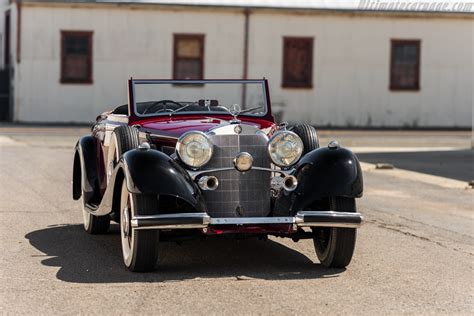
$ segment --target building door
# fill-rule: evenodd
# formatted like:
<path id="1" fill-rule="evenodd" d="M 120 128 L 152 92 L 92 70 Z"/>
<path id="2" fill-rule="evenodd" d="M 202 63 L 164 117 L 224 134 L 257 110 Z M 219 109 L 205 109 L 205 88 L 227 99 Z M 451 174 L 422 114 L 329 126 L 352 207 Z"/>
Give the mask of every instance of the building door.
<path id="1" fill-rule="evenodd" d="M 10 110 L 11 108 L 10 103 L 11 79 L 10 75 L 11 55 L 11 47 L 10 43 L 11 33 L 11 23 L 10 12 L 9 10 L 5 12 L 4 43 L 3 52 L 4 50 L 4 68 L 0 70 L 0 121 L 11 120 Z"/>

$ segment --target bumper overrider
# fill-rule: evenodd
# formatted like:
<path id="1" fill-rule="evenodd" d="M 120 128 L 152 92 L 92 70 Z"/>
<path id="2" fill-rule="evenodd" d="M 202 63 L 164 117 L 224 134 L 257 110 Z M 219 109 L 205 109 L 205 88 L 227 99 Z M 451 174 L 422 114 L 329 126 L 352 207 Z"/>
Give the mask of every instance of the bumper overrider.
<path id="1" fill-rule="evenodd" d="M 214 226 L 227 225 L 245 226 L 246 225 L 265 225 L 284 224 L 293 225 L 297 227 L 328 227 L 351 228 L 357 228 L 361 226 L 363 222 L 363 218 L 361 214 L 352 212 L 316 211 L 300 211 L 293 217 L 248 217 L 226 218 L 213 218 L 205 213 L 183 213 L 141 216 L 136 216 L 132 218 L 131 223 L 132 228 L 136 230 L 155 229 L 200 229 Z"/>

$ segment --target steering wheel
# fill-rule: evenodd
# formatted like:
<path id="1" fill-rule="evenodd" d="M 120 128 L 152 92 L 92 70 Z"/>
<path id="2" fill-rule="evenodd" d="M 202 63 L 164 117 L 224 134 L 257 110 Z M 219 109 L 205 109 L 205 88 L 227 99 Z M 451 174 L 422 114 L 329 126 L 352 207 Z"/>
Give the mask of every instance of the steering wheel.
<path id="1" fill-rule="evenodd" d="M 159 113 L 164 111 L 173 112 L 174 112 L 174 110 L 166 108 L 162 109 L 161 109 L 153 113 Z"/>
<path id="2" fill-rule="evenodd" d="M 172 100 L 160 100 L 151 104 L 145 108 L 142 114 L 146 114 L 150 112 L 153 108 L 160 104 L 164 104 L 165 108 L 155 113 L 158 113 L 162 111 L 174 111 L 166 108 L 166 104 L 169 103 L 177 105 L 180 107 L 183 105 L 179 103 Z"/>
<path id="3" fill-rule="evenodd" d="M 225 110 L 227 112 L 229 112 L 229 109 L 226 107 L 222 105 L 218 105 L 217 108 Z"/>

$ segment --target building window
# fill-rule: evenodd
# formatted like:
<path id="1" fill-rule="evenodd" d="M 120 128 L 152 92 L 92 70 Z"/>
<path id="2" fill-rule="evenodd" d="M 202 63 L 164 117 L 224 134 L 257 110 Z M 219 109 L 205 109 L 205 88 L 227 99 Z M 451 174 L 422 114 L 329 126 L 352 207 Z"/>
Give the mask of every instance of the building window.
<path id="1" fill-rule="evenodd" d="M 204 35 L 188 34 L 174 34 L 174 50 L 173 73 L 173 79 L 203 79 L 204 59 Z"/>
<path id="2" fill-rule="evenodd" d="M 61 83 L 92 83 L 92 32 L 74 31 L 61 31 Z"/>
<path id="3" fill-rule="evenodd" d="M 420 40 L 392 40 L 391 45 L 391 55 L 390 78 L 390 90 L 419 90 L 420 86 L 419 80 L 420 76 Z"/>
<path id="4" fill-rule="evenodd" d="M 301 37 L 284 37 L 283 42 L 283 73 L 282 86 L 290 88 L 311 88 L 312 86 L 313 51 L 313 38 Z"/>

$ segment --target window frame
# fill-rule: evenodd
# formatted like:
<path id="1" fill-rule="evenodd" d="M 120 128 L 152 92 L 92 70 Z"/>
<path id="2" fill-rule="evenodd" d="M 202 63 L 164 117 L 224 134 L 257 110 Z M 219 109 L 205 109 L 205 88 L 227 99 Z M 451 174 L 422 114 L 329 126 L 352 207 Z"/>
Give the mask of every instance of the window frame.
<path id="1" fill-rule="evenodd" d="M 92 84 L 93 82 L 93 31 L 81 31 L 61 30 L 61 50 L 60 73 L 60 83 L 65 84 Z M 65 51 L 65 38 L 68 36 L 86 36 L 89 43 L 87 57 L 87 65 L 88 77 L 84 79 L 75 79 L 65 78 L 65 60 L 66 56 Z"/>
<path id="2" fill-rule="evenodd" d="M 389 81 L 390 79 L 389 88 L 392 91 L 420 91 L 420 85 L 421 51 L 421 40 L 417 39 L 391 39 L 390 58 Z M 395 82 L 394 68 L 395 66 L 395 47 L 400 44 L 404 44 L 415 45 L 417 52 L 417 58 L 415 66 L 416 66 L 415 73 L 415 77 L 416 81 L 415 85 L 407 87 L 405 86 L 401 86 Z"/>
<path id="3" fill-rule="evenodd" d="M 314 76 L 313 72 L 314 58 L 314 37 L 310 37 L 304 36 L 306 37 L 296 36 L 283 36 L 282 68 L 282 85 L 281 83 L 282 88 L 313 89 L 313 84 Z M 288 65 L 287 63 L 286 52 L 287 43 L 292 41 L 306 41 L 310 42 L 310 53 L 309 51 L 310 59 L 308 67 L 311 69 L 309 80 L 310 81 L 306 84 L 295 83 L 287 80 L 285 77 L 286 72 L 285 70 Z"/>
<path id="4" fill-rule="evenodd" d="M 186 80 L 183 78 L 177 78 L 177 65 L 180 60 L 199 60 L 201 66 L 199 78 L 195 78 L 191 80 L 204 80 L 204 69 L 205 63 L 204 65 L 205 41 L 205 34 L 185 33 L 173 33 L 173 72 L 172 76 L 173 80 Z M 201 44 L 200 51 L 200 58 L 190 57 L 178 57 L 178 42 L 182 39 L 191 39 L 195 40 L 195 39 L 199 40 Z"/>

